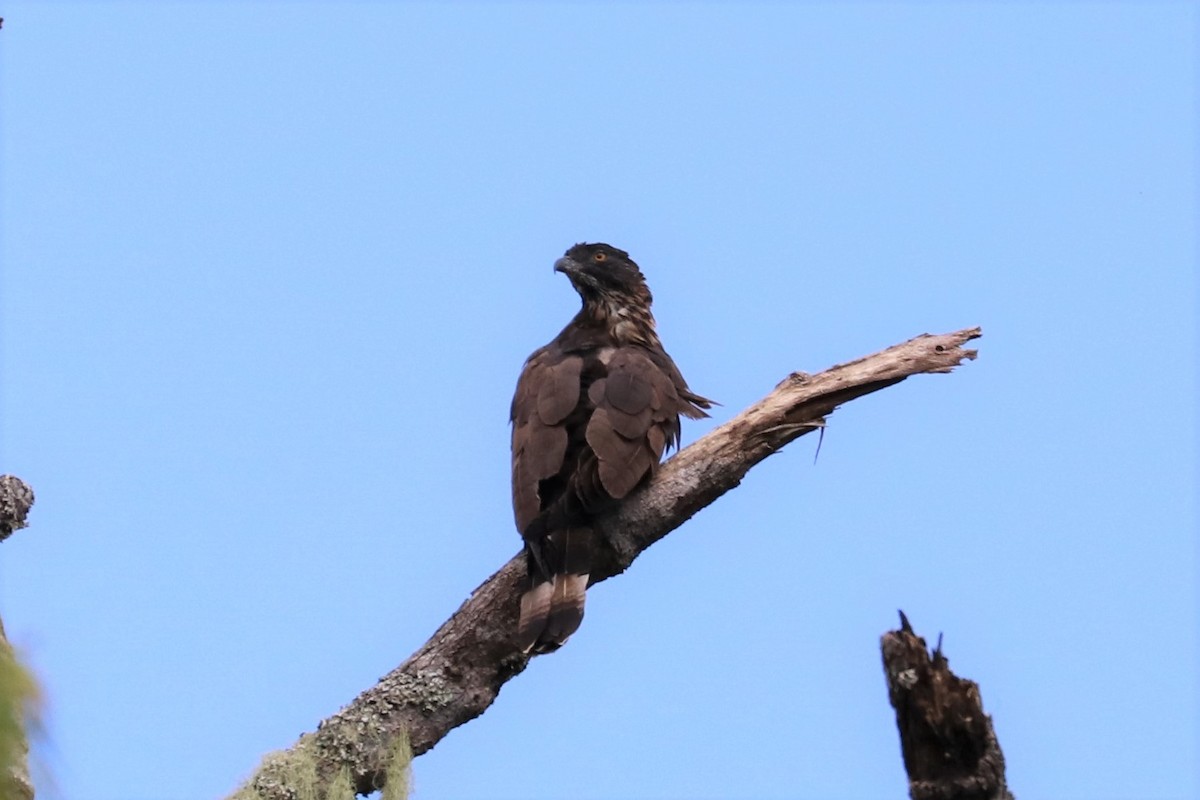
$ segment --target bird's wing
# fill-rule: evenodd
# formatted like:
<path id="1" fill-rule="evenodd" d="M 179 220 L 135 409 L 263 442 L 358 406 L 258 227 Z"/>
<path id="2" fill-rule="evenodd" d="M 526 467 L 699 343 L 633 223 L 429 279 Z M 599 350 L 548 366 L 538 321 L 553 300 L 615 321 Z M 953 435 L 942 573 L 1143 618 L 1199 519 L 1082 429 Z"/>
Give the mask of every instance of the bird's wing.
<path id="1" fill-rule="evenodd" d="M 677 443 L 679 434 L 679 414 L 684 405 L 670 376 L 639 347 L 622 347 L 615 350 L 608 363 L 606 376 L 590 384 L 588 397 L 595 409 L 591 415 L 586 431 L 586 440 L 598 459 L 598 477 L 606 493 L 614 499 L 622 499 L 640 483 L 647 474 L 653 471 L 668 446 Z"/>
<path id="2" fill-rule="evenodd" d="M 523 532 L 541 510 L 539 483 L 558 474 L 562 468 L 568 445 L 568 434 L 564 423 L 580 399 L 582 359 L 576 355 L 568 355 L 544 349 L 533 354 L 526 363 L 519 379 L 511 407 L 512 435 L 512 484 L 514 512 L 518 529 Z"/>

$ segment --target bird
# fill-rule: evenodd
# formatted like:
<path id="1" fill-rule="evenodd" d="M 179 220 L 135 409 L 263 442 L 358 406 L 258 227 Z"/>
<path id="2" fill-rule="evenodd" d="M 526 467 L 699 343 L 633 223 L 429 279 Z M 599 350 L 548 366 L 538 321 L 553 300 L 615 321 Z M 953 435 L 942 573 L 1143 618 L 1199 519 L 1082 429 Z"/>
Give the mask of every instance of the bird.
<path id="1" fill-rule="evenodd" d="M 564 274 L 580 297 L 582 308 L 552 341 L 530 354 L 520 373 L 510 410 L 513 508 L 516 526 L 522 537 L 528 578 L 521 600 L 515 641 L 522 653 L 547 653 L 560 648 L 581 624 L 595 545 L 594 522 L 651 479 L 666 451 L 679 445 L 681 418 L 704 419 L 714 402 L 690 390 L 680 371 L 661 343 L 651 311 L 652 295 L 640 269 L 627 252 L 605 243 L 578 243 L 554 263 L 554 270 Z"/>

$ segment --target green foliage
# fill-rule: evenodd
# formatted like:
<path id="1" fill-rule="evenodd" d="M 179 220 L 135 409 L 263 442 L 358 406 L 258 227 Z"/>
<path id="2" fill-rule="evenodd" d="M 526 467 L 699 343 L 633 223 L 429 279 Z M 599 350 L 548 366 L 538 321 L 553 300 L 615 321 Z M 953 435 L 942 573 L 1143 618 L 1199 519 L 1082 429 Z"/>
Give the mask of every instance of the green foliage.
<path id="1" fill-rule="evenodd" d="M 348 768 L 342 767 L 329 785 L 323 800 L 355 800 L 356 791 L 354 791 L 353 782 Z"/>
<path id="2" fill-rule="evenodd" d="M 263 758 L 255 778 L 243 785 L 228 800 L 261 800 L 262 796 L 257 789 L 256 783 L 260 781 L 267 785 L 287 787 L 293 800 L 324 800 L 320 794 L 320 785 L 316 760 L 312 753 L 307 739 L 303 739 L 296 747 L 289 751 L 279 751 L 270 753 Z"/>
<path id="3" fill-rule="evenodd" d="M 410 743 L 407 734 L 398 735 L 389 754 L 388 764 L 385 773 L 385 785 L 382 791 L 381 800 L 406 800 L 410 792 L 412 755 Z"/>
<path id="4" fill-rule="evenodd" d="M 0 786 L 6 785 L 10 775 L 25 774 L 25 755 L 27 750 L 26 729 L 36 734 L 40 729 L 39 705 L 40 697 L 37 684 L 31 673 L 20 663 L 12 649 L 4 638 L 0 627 Z"/>
<path id="5" fill-rule="evenodd" d="M 264 795 L 259 790 L 283 788 L 286 795 L 294 800 L 355 800 L 356 795 L 350 768 L 344 767 L 324 786 L 320 779 L 317 759 L 313 751 L 311 738 L 306 736 L 291 750 L 274 752 L 264 757 L 254 777 L 235 792 L 227 800 L 263 800 Z M 400 735 L 393 745 L 385 771 L 386 784 L 382 791 L 381 800 L 407 800 L 410 783 L 411 748 L 407 736 Z M 273 790 L 270 796 L 279 796 Z"/>

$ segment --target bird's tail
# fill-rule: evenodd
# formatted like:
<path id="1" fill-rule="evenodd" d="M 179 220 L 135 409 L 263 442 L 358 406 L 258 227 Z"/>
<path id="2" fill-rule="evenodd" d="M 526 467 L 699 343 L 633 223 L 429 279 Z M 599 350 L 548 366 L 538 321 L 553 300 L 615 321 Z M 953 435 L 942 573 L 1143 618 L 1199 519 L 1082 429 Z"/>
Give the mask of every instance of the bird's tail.
<path id="1" fill-rule="evenodd" d="M 584 616 L 585 596 L 592 559 L 592 531 L 588 528 L 572 527 L 551 532 L 540 544 L 527 541 L 526 546 L 530 583 L 521 600 L 517 637 L 518 645 L 523 652 L 550 652 L 561 646 L 578 628 Z"/>

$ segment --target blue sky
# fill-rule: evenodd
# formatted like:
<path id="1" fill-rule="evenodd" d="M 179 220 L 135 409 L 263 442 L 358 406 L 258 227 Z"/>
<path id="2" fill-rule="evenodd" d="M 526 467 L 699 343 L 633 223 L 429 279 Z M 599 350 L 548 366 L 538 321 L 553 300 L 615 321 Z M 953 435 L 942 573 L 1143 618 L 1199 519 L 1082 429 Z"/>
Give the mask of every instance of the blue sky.
<path id="1" fill-rule="evenodd" d="M 1189 3 L 635 4 L 5 3 L 0 41 L 2 136 L 2 470 L 22 475 L 38 492 L 31 527 L 0 547 L 0 615 L 46 685 L 50 728 L 39 755 L 67 800 L 182 800 L 223 796 L 269 751 L 289 744 L 405 658 L 518 546 L 508 491 L 508 404 L 522 360 L 573 315 L 578 300 L 550 265 L 573 242 L 605 240 L 632 252 L 653 286 L 662 338 L 695 390 L 723 402 L 710 421 L 685 425 L 685 442 L 733 415 L 793 370 L 816 371 L 922 333 L 982 325 L 981 358 L 949 376 L 923 376 L 847 406 L 832 416 L 818 463 L 808 438 L 754 470 L 742 485 L 590 594 L 587 621 L 569 646 L 507 684 L 494 707 L 414 763 L 416 798 L 876 798 L 904 796 L 905 781 L 876 644 L 902 607 L 927 638 L 943 632 L 953 668 L 980 683 L 1021 798 L 1183 798 L 1197 796 L 1196 424 L 1197 8 Z"/>

